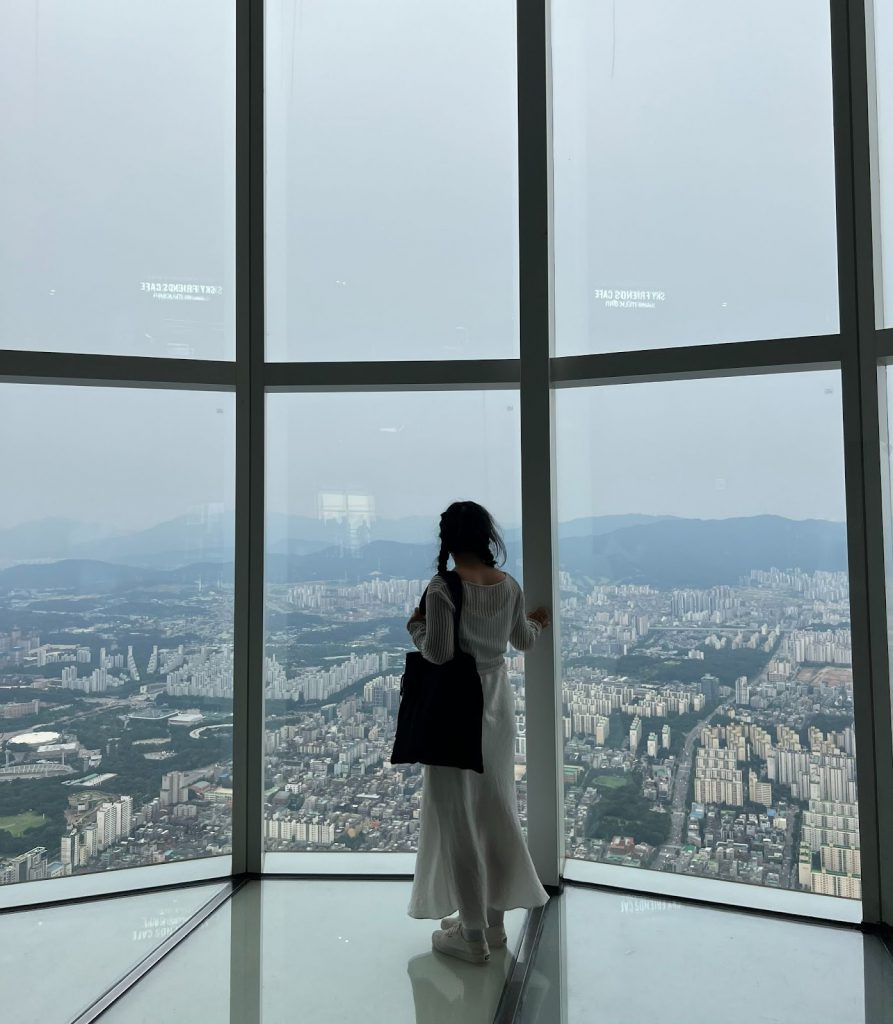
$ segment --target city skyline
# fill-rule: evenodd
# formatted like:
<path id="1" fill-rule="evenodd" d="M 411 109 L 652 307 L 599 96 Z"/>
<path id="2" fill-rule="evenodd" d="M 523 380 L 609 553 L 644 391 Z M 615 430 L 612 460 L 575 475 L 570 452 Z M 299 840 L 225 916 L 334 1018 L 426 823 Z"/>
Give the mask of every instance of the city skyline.
<path id="1" fill-rule="evenodd" d="M 571 857 L 858 898 L 860 880 L 847 573 L 753 570 L 731 586 L 692 587 L 615 584 L 561 571 L 562 673 L 567 843 Z M 164 585 L 151 620 L 145 617 L 146 586 L 82 598 L 66 612 L 66 596 L 20 588 L 0 605 L 0 673 L 13 688 L 0 705 L 6 752 L 0 780 L 0 828 L 0 880 L 7 883 L 226 852 L 230 829 L 232 695 L 231 586 Z M 403 654 L 410 644 L 403 625 L 425 579 L 376 578 L 357 582 L 276 583 L 267 591 L 265 685 L 268 722 L 265 833 L 269 850 L 411 852 L 415 844 L 420 777 L 418 766 L 389 766 Z M 524 656 L 508 651 L 507 662 L 516 702 L 516 773 L 522 817 L 526 814 Z M 49 611 L 55 620 L 48 640 L 35 631 Z M 29 848 L 28 830 L 43 837 L 56 828 L 56 838 Z"/>

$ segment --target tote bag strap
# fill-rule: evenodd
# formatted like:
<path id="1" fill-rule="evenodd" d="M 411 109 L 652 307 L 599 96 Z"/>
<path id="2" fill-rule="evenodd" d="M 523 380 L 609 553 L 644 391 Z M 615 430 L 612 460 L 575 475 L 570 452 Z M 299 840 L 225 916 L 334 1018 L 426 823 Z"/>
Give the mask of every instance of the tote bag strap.
<path id="1" fill-rule="evenodd" d="M 442 574 L 448 586 L 454 605 L 453 627 L 454 633 L 454 656 L 460 652 L 459 635 L 459 624 L 463 601 L 463 591 L 461 579 L 454 570 L 449 570 Z"/>

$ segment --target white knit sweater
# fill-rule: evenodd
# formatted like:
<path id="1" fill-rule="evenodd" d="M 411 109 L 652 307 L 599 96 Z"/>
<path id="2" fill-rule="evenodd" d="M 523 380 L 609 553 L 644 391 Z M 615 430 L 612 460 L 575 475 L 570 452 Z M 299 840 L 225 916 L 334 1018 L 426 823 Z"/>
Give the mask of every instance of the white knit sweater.
<path id="1" fill-rule="evenodd" d="M 501 582 L 490 585 L 481 585 L 463 581 L 463 604 L 460 617 L 459 632 L 460 649 L 474 655 L 479 673 L 502 666 L 508 644 L 522 651 L 532 647 L 541 630 L 540 624 L 526 618 L 524 597 L 520 585 L 507 573 Z M 442 664 L 453 657 L 453 623 L 454 607 L 447 582 L 441 576 L 434 576 L 429 584 L 426 599 L 426 620 L 412 623 L 409 628 L 414 644 L 426 659 L 436 664 Z"/>

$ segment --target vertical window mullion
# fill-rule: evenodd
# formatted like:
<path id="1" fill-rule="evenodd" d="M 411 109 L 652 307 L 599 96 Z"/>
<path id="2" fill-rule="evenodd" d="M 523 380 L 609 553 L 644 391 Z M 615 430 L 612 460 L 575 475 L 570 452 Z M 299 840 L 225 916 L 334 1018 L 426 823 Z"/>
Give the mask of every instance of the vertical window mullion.
<path id="1" fill-rule="evenodd" d="M 874 0 L 852 0 L 848 3 L 854 224 L 854 247 L 859 361 L 861 386 L 862 466 L 864 485 L 869 638 L 870 643 L 873 727 L 873 750 L 875 773 L 877 867 L 880 891 L 880 918 L 889 924 L 893 921 L 893 805 L 886 796 L 893 790 L 893 750 L 886 585 L 886 549 L 889 543 L 889 524 L 884 522 L 886 470 L 881 464 L 886 455 L 881 446 L 882 431 L 886 431 L 886 403 L 884 369 L 880 369 L 875 288 L 880 285 L 880 250 L 873 233 L 879 231 L 876 184 L 877 161 L 873 141 L 876 118 L 872 22 Z"/>
<path id="2" fill-rule="evenodd" d="M 551 286 L 551 209 L 548 0 L 517 0 L 518 71 L 520 353 L 523 563 L 524 587 L 529 607 L 544 604 L 557 612 L 554 464 L 554 418 L 549 369 L 553 345 Z M 528 843 L 543 884 L 559 884 L 564 836 L 561 776 L 561 714 L 556 613 L 553 628 L 544 631 L 537 645 L 525 655 L 526 682 Z"/>
<path id="3" fill-rule="evenodd" d="M 263 1 L 237 0 L 236 77 L 236 333 L 237 387 L 234 709 L 233 775 L 233 874 L 261 872 L 263 856 L 263 727 L 264 709 L 263 666 L 264 438 L 264 266 Z"/>
<path id="4" fill-rule="evenodd" d="M 841 348 L 841 364 L 853 662 L 854 711 L 859 785 L 863 919 L 868 922 L 879 920 L 881 896 L 878 793 L 885 769 L 878 758 L 879 698 L 887 684 L 882 517 L 879 473 L 880 459 L 877 378 L 873 341 L 870 221 L 864 15 L 863 0 L 831 4 L 832 54 Z M 884 726 L 889 733 L 889 713 Z"/>

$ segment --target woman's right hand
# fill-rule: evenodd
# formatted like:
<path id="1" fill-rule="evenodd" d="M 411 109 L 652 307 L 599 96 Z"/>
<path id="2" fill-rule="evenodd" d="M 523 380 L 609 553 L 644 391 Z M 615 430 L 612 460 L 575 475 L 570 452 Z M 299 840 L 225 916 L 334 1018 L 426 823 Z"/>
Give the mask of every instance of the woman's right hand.
<path id="1" fill-rule="evenodd" d="M 543 607 L 539 607 L 528 613 L 527 618 L 536 622 L 543 628 L 549 627 L 551 620 L 549 610 Z"/>

